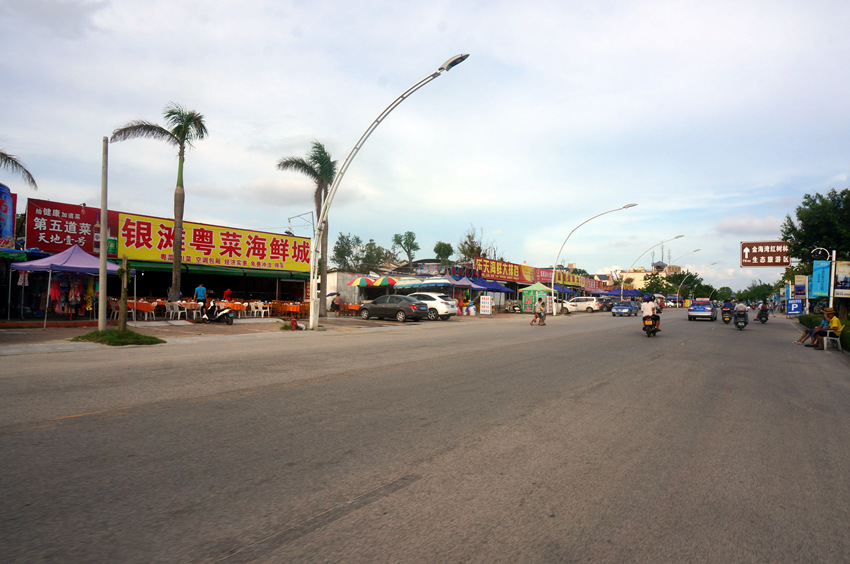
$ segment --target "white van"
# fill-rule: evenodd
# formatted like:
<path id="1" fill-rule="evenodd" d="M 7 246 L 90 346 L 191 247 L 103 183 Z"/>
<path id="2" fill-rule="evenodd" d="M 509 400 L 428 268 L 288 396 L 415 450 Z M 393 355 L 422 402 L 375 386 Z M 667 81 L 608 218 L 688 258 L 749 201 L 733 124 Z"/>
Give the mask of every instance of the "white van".
<path id="1" fill-rule="evenodd" d="M 580 297 L 576 297 L 569 300 L 568 304 L 575 304 L 573 305 L 569 305 L 570 311 L 584 311 L 591 313 L 600 310 L 601 306 L 596 297 L 592 296 L 584 296 Z"/>

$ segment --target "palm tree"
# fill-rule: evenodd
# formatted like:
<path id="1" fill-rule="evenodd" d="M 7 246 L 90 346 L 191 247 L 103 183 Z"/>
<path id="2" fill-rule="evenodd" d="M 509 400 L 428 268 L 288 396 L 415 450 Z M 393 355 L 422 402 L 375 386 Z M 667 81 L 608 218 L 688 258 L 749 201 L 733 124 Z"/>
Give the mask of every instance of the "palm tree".
<path id="1" fill-rule="evenodd" d="M 188 111 L 180 105 L 172 102 L 164 108 L 163 113 L 168 128 L 143 120 L 133 121 L 122 127 L 114 130 L 110 141 L 114 142 L 137 138 L 150 138 L 164 141 L 178 147 L 178 171 L 174 199 L 173 263 L 172 268 L 172 284 L 168 299 L 174 301 L 179 300 L 181 273 L 182 251 L 182 231 L 185 197 L 183 181 L 183 169 L 186 148 L 191 147 L 194 140 L 205 139 L 207 132 L 203 115 L 195 111 Z"/>
<path id="2" fill-rule="evenodd" d="M 0 168 L 6 168 L 10 170 L 14 173 L 20 174 L 26 183 L 36 190 L 38 188 L 35 180 L 31 174 L 21 162 L 14 156 L 9 154 L 2 150 L 0 150 Z"/>
<path id="3" fill-rule="evenodd" d="M 333 161 L 330 155 L 321 143 L 314 141 L 306 159 L 295 157 L 282 158 L 277 164 L 277 168 L 283 171 L 295 171 L 303 174 L 312 180 L 315 184 L 314 200 L 317 218 L 319 217 L 323 203 L 327 197 L 329 188 L 333 183 L 337 170 L 337 161 Z M 325 219 L 322 232 L 321 245 L 321 272 L 320 277 L 322 294 L 327 291 L 328 225 L 327 217 Z M 326 307 L 326 300 L 322 299 L 319 302 L 319 316 L 327 316 Z"/>

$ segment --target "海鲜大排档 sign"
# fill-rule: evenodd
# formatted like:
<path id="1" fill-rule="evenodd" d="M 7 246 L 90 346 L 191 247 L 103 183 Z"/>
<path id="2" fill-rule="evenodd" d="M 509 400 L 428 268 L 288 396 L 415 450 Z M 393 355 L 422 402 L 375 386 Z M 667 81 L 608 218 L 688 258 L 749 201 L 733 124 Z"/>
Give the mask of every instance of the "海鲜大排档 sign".
<path id="1" fill-rule="evenodd" d="M 183 241 L 181 247 L 182 263 L 218 266 L 309 272 L 310 240 L 306 238 L 238 229 L 188 222 L 183 222 Z M 126 255 L 131 260 L 162 262 L 173 262 L 174 220 L 138 215 L 121 213 L 119 217 L 118 242 L 118 256 Z"/>

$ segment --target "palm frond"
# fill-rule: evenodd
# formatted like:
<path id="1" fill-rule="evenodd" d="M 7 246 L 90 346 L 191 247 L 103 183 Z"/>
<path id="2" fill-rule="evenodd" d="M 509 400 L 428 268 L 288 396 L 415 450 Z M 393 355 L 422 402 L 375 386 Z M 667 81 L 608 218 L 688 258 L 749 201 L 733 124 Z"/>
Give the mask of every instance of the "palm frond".
<path id="1" fill-rule="evenodd" d="M 189 147 L 193 147 L 193 141 L 204 139 L 208 134 L 203 115 L 193 110 L 186 110 L 182 105 L 172 102 L 163 109 L 163 115 L 171 129 L 171 133 Z"/>
<path id="2" fill-rule="evenodd" d="M 31 174 L 27 169 L 22 162 L 12 155 L 0 150 L 0 168 L 5 168 L 10 170 L 14 173 L 20 174 L 26 183 L 36 190 L 38 188 L 35 180 Z"/>
<path id="3" fill-rule="evenodd" d="M 315 182 L 320 178 L 317 170 L 313 168 L 312 164 L 308 162 L 304 159 L 299 157 L 287 157 L 279 160 L 277 164 L 277 168 L 282 171 L 291 171 L 300 173 L 306 176 Z"/>
<path id="4" fill-rule="evenodd" d="M 143 120 L 133 121 L 122 127 L 114 130 L 109 142 L 116 142 L 130 139 L 141 138 L 148 138 L 165 141 L 176 146 L 180 145 L 179 139 L 171 132 L 159 125 Z"/>

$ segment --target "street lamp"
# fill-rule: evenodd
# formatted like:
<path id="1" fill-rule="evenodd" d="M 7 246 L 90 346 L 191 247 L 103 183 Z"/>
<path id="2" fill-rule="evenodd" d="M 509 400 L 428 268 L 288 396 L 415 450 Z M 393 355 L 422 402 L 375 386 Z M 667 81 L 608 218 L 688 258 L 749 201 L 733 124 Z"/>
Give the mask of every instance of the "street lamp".
<path id="1" fill-rule="evenodd" d="M 677 289 L 676 295 L 679 297 L 679 293 L 681 288 L 684 283 L 689 277 L 697 273 L 695 272 L 687 275 L 682 281 Z M 713 262 L 708 265 L 711 266 L 718 264 L 717 262 Z"/>
<path id="2" fill-rule="evenodd" d="M 692 251 L 679 256 L 679 257 L 670 261 L 672 265 L 673 264 L 678 260 L 690 254 L 692 254 L 701 251 L 701 249 L 696 249 Z M 665 265 L 665 273 L 666 273 L 669 266 L 670 265 Z"/>
<path id="3" fill-rule="evenodd" d="M 648 248 L 639 255 L 625 273 L 629 273 L 639 259 L 648 252 L 648 251 L 657 246 L 670 241 L 684 237 L 684 235 L 679 235 L 667 240 L 661 241 L 655 244 Z M 621 283 L 620 288 L 620 302 L 623 298 L 623 283 Z"/>
<path id="4" fill-rule="evenodd" d="M 637 206 L 639 204 L 631 203 L 620 207 L 597 214 L 584 221 L 571 230 L 560 247 L 554 263 L 553 264 L 553 271 L 550 292 L 553 302 L 553 314 L 555 313 L 554 290 L 558 262 L 563 249 L 573 232 L 583 225 L 596 218 L 606 214 Z"/>
<path id="5" fill-rule="evenodd" d="M 317 264 L 316 257 L 316 244 L 320 241 L 329 209 L 342 178 L 353 160 L 371 134 L 384 119 L 402 102 L 413 93 L 439 76 L 444 72 L 450 70 L 468 58 L 469 54 L 460 54 L 451 58 L 441 65 L 437 70 L 420 80 L 395 99 L 390 105 L 385 108 L 366 130 L 349 153 L 336 175 L 322 206 L 316 222 L 310 253 L 310 306 L 309 329 L 313 330 L 317 325 L 318 317 L 318 305 L 316 271 Z M 327 261 L 327 256 L 322 258 Z M 323 292 L 327 290 L 323 288 Z"/>

